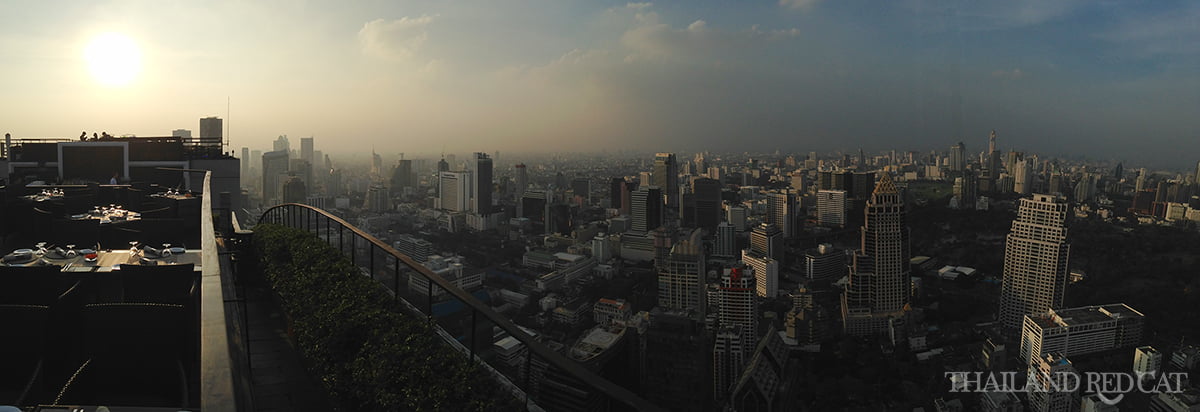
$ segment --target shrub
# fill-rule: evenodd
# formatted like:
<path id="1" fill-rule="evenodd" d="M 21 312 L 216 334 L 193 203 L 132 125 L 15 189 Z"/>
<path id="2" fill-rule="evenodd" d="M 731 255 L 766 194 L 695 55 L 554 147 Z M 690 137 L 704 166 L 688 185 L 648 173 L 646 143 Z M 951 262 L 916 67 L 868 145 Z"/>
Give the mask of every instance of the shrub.
<path id="1" fill-rule="evenodd" d="M 310 233 L 274 224 L 260 224 L 254 228 L 254 241 L 265 278 L 279 297 L 284 310 L 291 319 L 296 343 L 310 366 L 310 372 L 322 382 L 333 400 L 341 409 L 359 411 L 429 410 L 518 410 L 521 406 L 483 372 L 469 365 L 466 358 L 445 344 L 426 321 L 402 314 L 382 285 L 365 276 L 338 251 Z"/>

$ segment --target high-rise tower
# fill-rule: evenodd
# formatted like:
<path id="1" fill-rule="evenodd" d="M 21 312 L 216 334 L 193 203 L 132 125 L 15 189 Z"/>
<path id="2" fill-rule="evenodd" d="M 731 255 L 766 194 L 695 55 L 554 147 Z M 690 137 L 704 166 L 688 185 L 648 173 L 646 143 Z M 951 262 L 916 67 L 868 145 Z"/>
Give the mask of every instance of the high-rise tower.
<path id="1" fill-rule="evenodd" d="M 869 335 L 890 330 L 898 332 L 903 321 L 910 293 L 910 250 L 909 229 L 906 224 L 906 211 L 902 196 L 889 176 L 885 173 L 877 184 L 865 208 L 865 221 L 861 231 L 861 247 L 853 256 L 848 286 L 843 297 L 843 317 L 846 333 L 854 335 Z"/>
<path id="2" fill-rule="evenodd" d="M 966 164 L 965 149 L 965 145 L 960 141 L 957 145 L 951 146 L 950 157 L 950 170 L 954 172 L 962 172 L 965 168 Z"/>
<path id="3" fill-rule="evenodd" d="M 1061 308 L 1068 279 L 1068 262 L 1069 248 L 1066 223 L 1069 206 L 1064 197 L 1055 195 L 1035 194 L 1030 199 L 1021 199 L 1017 217 L 1012 223 L 1011 232 L 1007 235 L 999 313 L 999 319 L 1006 327 L 1014 329 L 1021 327 L 1023 316 Z"/>
<path id="4" fill-rule="evenodd" d="M 474 156 L 474 176 L 476 180 L 474 183 L 475 197 L 473 204 L 476 213 L 483 215 L 491 214 L 493 185 L 493 161 L 485 152 L 477 152 Z"/>
<path id="5" fill-rule="evenodd" d="M 662 189 L 665 196 L 665 203 L 668 208 L 679 209 L 679 203 L 678 164 L 674 153 L 656 153 L 653 175 L 653 185 L 657 186 Z"/>

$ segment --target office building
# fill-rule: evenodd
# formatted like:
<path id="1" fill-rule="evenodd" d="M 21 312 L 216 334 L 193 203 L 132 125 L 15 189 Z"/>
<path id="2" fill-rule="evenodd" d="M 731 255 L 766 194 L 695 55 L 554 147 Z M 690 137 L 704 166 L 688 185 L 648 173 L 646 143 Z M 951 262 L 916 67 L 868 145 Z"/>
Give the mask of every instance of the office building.
<path id="1" fill-rule="evenodd" d="M 769 299 L 775 298 L 778 294 L 779 274 L 779 261 L 763 255 L 747 250 L 743 250 L 742 257 L 742 262 L 752 269 L 756 279 L 755 290 L 758 296 Z"/>
<path id="2" fill-rule="evenodd" d="M 280 135 L 277 139 L 273 141 L 273 151 L 284 151 L 289 152 L 290 157 L 290 144 L 287 135 Z"/>
<path id="3" fill-rule="evenodd" d="M 583 177 L 573 178 L 570 184 L 573 195 L 578 201 L 578 205 L 582 207 L 591 206 L 591 187 L 589 178 Z"/>
<path id="4" fill-rule="evenodd" d="M 633 192 L 631 196 L 631 231 L 638 233 L 646 233 L 662 225 L 663 219 L 663 211 L 662 190 L 657 187 L 642 187 Z"/>
<path id="5" fill-rule="evenodd" d="M 1034 412 L 1077 412 L 1080 405 L 1080 398 L 1079 389 L 1086 386 L 1080 380 L 1081 376 L 1066 355 L 1057 353 L 1049 353 L 1038 357 L 1034 363 L 1030 365 L 1031 381 L 1027 384 L 1030 408 Z"/>
<path id="6" fill-rule="evenodd" d="M 717 291 L 718 295 L 718 327 L 722 330 L 732 330 L 736 328 L 741 334 L 742 348 L 748 352 L 743 355 L 749 355 L 748 351 L 752 350 L 759 336 L 757 332 L 757 310 L 755 288 L 759 274 L 751 267 L 724 268 Z"/>
<path id="7" fill-rule="evenodd" d="M 663 192 L 666 207 L 672 209 L 678 209 L 680 205 L 679 198 L 678 165 L 676 157 L 674 153 L 657 153 L 655 159 L 652 184 L 660 188 Z"/>
<path id="8" fill-rule="evenodd" d="M 240 175 L 245 179 L 249 179 L 250 173 L 250 163 L 251 165 L 250 151 L 248 147 L 242 147 L 241 151 L 240 166 Z"/>
<path id="9" fill-rule="evenodd" d="M 966 157 L 965 146 L 963 142 L 959 142 L 959 143 L 950 147 L 950 161 L 949 163 L 951 171 L 960 173 L 966 170 Z"/>
<path id="10" fill-rule="evenodd" d="M 975 208 L 978 198 L 978 182 L 975 174 L 972 170 L 967 170 L 962 172 L 960 176 L 955 178 L 953 189 L 953 202 L 957 208 L 962 209 L 970 210 Z"/>
<path id="11" fill-rule="evenodd" d="M 423 263 L 427 261 L 429 256 L 431 256 L 434 252 L 432 243 L 422 239 L 414 237 L 408 234 L 401 234 L 396 237 L 397 240 L 393 242 L 393 246 L 400 252 L 418 262 Z"/>
<path id="12" fill-rule="evenodd" d="M 518 164 L 514 166 L 515 172 L 515 184 L 514 195 L 518 201 L 528 188 L 528 173 L 524 164 Z"/>
<path id="13" fill-rule="evenodd" d="M 314 151 L 314 137 L 302 137 L 300 140 L 301 151 L 300 155 L 300 159 L 302 159 L 310 164 L 315 164 Z"/>
<path id="14" fill-rule="evenodd" d="M 553 198 L 551 192 L 547 190 L 527 190 L 521 197 L 519 205 L 521 212 L 520 216 L 529 220 L 532 229 L 537 233 L 545 233 L 550 219 L 550 203 Z"/>
<path id="15" fill-rule="evenodd" d="M 793 238 L 796 232 L 794 217 L 796 209 L 796 197 L 790 192 L 784 192 L 780 193 L 767 193 L 767 209 L 766 222 L 775 226 L 781 231 L 784 238 Z"/>
<path id="16" fill-rule="evenodd" d="M 413 169 L 412 160 L 405 159 L 401 159 L 393 169 L 391 178 L 389 182 L 391 191 L 396 194 L 404 194 L 406 189 L 416 188 L 416 176 Z"/>
<path id="17" fill-rule="evenodd" d="M 847 263 L 846 254 L 844 250 L 836 248 L 831 244 L 821 244 L 816 248 L 806 249 L 803 262 L 806 276 L 809 280 L 836 280 L 846 275 Z"/>
<path id="18" fill-rule="evenodd" d="M 1133 366 L 1132 370 L 1136 377 L 1140 377 L 1144 380 L 1148 377 L 1154 377 L 1163 372 L 1162 366 L 1163 354 L 1151 346 L 1141 346 L 1136 348 L 1135 347 Z"/>
<path id="19" fill-rule="evenodd" d="M 1026 160 L 1022 159 L 1015 162 L 1014 166 L 1011 172 L 1014 182 L 1014 192 L 1024 195 L 1032 193 L 1033 189 L 1033 173 L 1032 164 Z"/>
<path id="20" fill-rule="evenodd" d="M 705 313 L 705 263 L 701 240 L 701 231 L 697 230 L 693 232 L 689 238 L 676 243 L 662 263 L 655 263 L 658 267 L 658 306 L 667 310 L 683 311 L 693 314 L 697 320 L 702 320 Z"/>
<path id="21" fill-rule="evenodd" d="M 282 203 L 304 203 L 307 198 L 307 189 L 304 181 L 293 173 L 289 173 L 289 176 L 283 185 L 282 190 Z"/>
<path id="22" fill-rule="evenodd" d="M 695 226 L 712 232 L 722 220 L 722 212 L 721 207 L 722 203 L 721 194 L 722 185 L 718 180 L 707 178 L 697 178 L 692 180 L 692 191 L 695 207 L 694 211 L 695 217 Z"/>
<path id="23" fill-rule="evenodd" d="M 223 141 L 223 122 L 221 118 L 215 117 L 207 117 L 199 119 L 199 136 L 203 145 L 211 145 L 215 143 L 216 146 L 220 146 Z"/>
<path id="24" fill-rule="evenodd" d="M 1021 338 L 1020 359 L 1031 365 L 1047 353 L 1058 352 L 1067 357 L 1136 346 L 1141 340 L 1144 332 L 1145 319 L 1143 314 L 1124 304 L 1110 304 L 1055 310 L 1023 316 L 1024 321 Z"/>
<path id="25" fill-rule="evenodd" d="M 746 209 L 740 206 L 730 205 L 726 207 L 726 220 L 735 227 L 735 230 L 739 233 L 744 233 L 747 229 L 747 214 Z"/>
<path id="26" fill-rule="evenodd" d="M 439 208 L 453 212 L 465 212 L 469 210 L 469 204 L 472 194 L 472 189 L 471 185 L 472 173 L 468 172 L 439 172 Z"/>
<path id="27" fill-rule="evenodd" d="M 282 195 L 282 184 L 285 182 L 286 174 L 289 168 L 289 160 L 287 151 L 278 150 L 262 154 L 262 177 L 263 181 L 262 192 L 263 203 L 270 206 L 280 202 Z"/>
<path id="28" fill-rule="evenodd" d="M 1013 222 L 1006 242 L 1000 303 L 999 320 L 1008 328 L 1015 329 L 1021 326 L 1024 315 L 1045 312 L 1051 309 L 1061 308 L 1068 279 L 1068 268 L 1067 264 L 1069 251 L 1066 222 L 1069 207 L 1064 198 L 1056 195 L 1035 194 L 1032 198 L 1021 199 L 1017 217 Z"/>
<path id="29" fill-rule="evenodd" d="M 864 224 L 861 230 L 861 248 L 853 256 L 847 288 L 843 296 L 843 317 L 846 333 L 859 336 L 885 332 L 897 333 L 902 331 L 902 324 L 911 290 L 909 229 L 906 222 L 906 208 L 899 191 L 888 174 L 883 174 L 866 206 Z"/>
<path id="30" fill-rule="evenodd" d="M 723 403 L 744 369 L 748 343 L 744 342 L 745 334 L 739 325 L 732 328 L 719 330 L 714 337 L 712 370 L 713 380 L 712 387 L 713 401 Z"/>
<path id="31" fill-rule="evenodd" d="M 783 232 L 776 226 L 764 223 L 754 229 L 750 236 L 750 250 L 760 255 L 770 257 L 775 260 L 782 262 L 784 258 L 785 245 L 784 244 Z"/>
<path id="32" fill-rule="evenodd" d="M 713 385 L 709 377 L 711 373 L 709 365 L 712 356 L 708 334 L 704 329 L 704 324 L 692 318 L 656 309 L 649 314 L 649 325 L 642 339 L 640 363 L 640 389 L 644 397 L 657 405 L 688 411 L 700 411 L 712 405 L 710 393 Z"/>
<path id="33" fill-rule="evenodd" d="M 846 218 L 847 192 L 843 190 L 819 190 L 816 196 L 818 221 L 822 226 L 843 227 L 846 223 Z"/>
<path id="34" fill-rule="evenodd" d="M 721 222 L 716 229 L 716 238 L 713 253 L 713 257 L 721 257 L 730 258 L 735 257 L 737 252 L 736 245 L 736 230 L 734 226 L 727 222 Z"/>
<path id="35" fill-rule="evenodd" d="M 493 161 L 486 153 L 478 152 L 474 154 L 473 175 L 475 180 L 472 185 L 473 189 L 472 211 L 480 215 L 487 215 L 492 213 L 493 173 Z"/>

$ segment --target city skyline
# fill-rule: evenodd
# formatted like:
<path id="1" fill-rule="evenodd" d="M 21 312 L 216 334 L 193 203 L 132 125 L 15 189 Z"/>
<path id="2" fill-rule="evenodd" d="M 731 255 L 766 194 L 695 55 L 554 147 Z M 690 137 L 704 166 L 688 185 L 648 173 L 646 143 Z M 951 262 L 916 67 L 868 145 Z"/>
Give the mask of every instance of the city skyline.
<path id="1" fill-rule="evenodd" d="M 385 152 L 564 151 L 712 149 L 766 151 L 882 150 L 893 147 L 940 151 L 962 140 L 969 155 L 984 150 L 984 139 L 992 128 L 999 133 L 999 149 L 1082 156 L 1189 168 L 1200 143 L 1194 139 L 1197 83 L 1194 21 L 1200 9 L 1186 3 L 1098 4 L 1089 2 L 960 4 L 933 2 L 861 3 L 791 0 L 758 4 L 684 3 L 403 3 L 282 5 L 230 3 L 203 4 L 111 2 L 84 5 L 51 3 L 4 7 L 0 23 L 5 77 L 12 80 L 0 113 L 0 126 L 16 137 L 74 137 L 80 130 L 152 136 L 195 127 L 198 116 L 226 117 L 231 148 L 262 147 L 279 134 L 344 140 Z M 112 32 L 129 40 L 110 44 L 108 54 L 140 61 L 129 79 L 94 67 L 88 45 Z"/>

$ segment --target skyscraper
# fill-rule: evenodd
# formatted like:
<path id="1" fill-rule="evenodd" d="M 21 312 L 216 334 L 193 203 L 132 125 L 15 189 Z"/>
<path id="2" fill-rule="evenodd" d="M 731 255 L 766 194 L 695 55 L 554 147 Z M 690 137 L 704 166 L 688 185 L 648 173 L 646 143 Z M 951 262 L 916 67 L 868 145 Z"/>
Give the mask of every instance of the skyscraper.
<path id="1" fill-rule="evenodd" d="M 728 222 L 721 222 L 716 228 L 716 241 L 714 247 L 713 256 L 731 258 L 735 256 L 736 250 L 736 228 Z"/>
<path id="2" fill-rule="evenodd" d="M 314 164 L 314 137 L 303 137 L 300 139 L 301 149 L 300 158 L 306 161 L 310 164 Z"/>
<path id="3" fill-rule="evenodd" d="M 754 269 L 755 276 L 756 280 L 755 287 L 756 294 L 760 297 L 772 299 L 778 296 L 779 272 L 779 261 L 771 258 L 771 257 L 758 254 L 749 250 L 743 250 L 742 255 L 742 261 L 748 266 Z"/>
<path id="4" fill-rule="evenodd" d="M 631 230 L 636 233 L 645 233 L 656 228 L 662 224 L 662 212 L 663 207 L 662 198 L 662 191 L 656 187 L 643 187 L 633 192 L 631 196 Z"/>
<path id="5" fill-rule="evenodd" d="M 676 157 L 674 153 L 656 153 L 653 175 L 653 185 L 657 186 L 662 190 L 665 197 L 665 203 L 668 208 L 675 209 L 679 209 L 679 199 L 678 166 Z"/>
<path id="6" fill-rule="evenodd" d="M 414 187 L 414 177 L 412 165 L 412 160 L 407 159 L 403 159 L 398 161 L 393 171 L 390 181 L 390 188 L 393 193 L 399 194 L 403 194 L 405 188 Z"/>
<path id="7" fill-rule="evenodd" d="M 965 170 L 966 162 L 965 146 L 963 142 L 960 142 L 950 148 L 950 170 L 954 172 L 961 172 Z"/>
<path id="8" fill-rule="evenodd" d="M 625 181 L 623 177 L 612 177 L 609 181 L 609 208 L 614 209 L 622 209 L 622 200 L 624 196 L 625 188 Z"/>
<path id="9" fill-rule="evenodd" d="M 281 151 L 281 150 L 286 152 L 290 151 L 290 146 L 289 141 L 286 135 L 280 135 L 277 139 L 273 141 L 273 151 Z"/>
<path id="10" fill-rule="evenodd" d="M 719 305 L 718 312 L 719 328 L 724 329 L 731 329 L 740 325 L 746 350 L 752 349 L 757 342 L 757 319 L 755 293 L 757 278 L 761 275 L 753 267 L 734 267 L 724 269 L 718 291 L 718 299 Z"/>
<path id="11" fill-rule="evenodd" d="M 472 173 L 463 171 L 465 172 L 443 172 L 439 173 L 439 208 L 454 212 L 463 212 L 469 210 L 469 199 L 471 199 L 472 193 L 471 183 Z"/>
<path id="12" fill-rule="evenodd" d="M 487 215 L 492 213 L 493 171 L 493 163 L 491 158 L 486 153 L 480 152 L 476 152 L 474 158 L 474 201 L 472 202 L 475 212 L 481 215 Z"/>
<path id="13" fill-rule="evenodd" d="M 996 141 L 997 135 L 994 129 L 989 135 L 989 150 L 985 157 L 985 165 L 984 170 L 985 174 L 980 182 L 982 192 L 994 192 L 998 191 L 997 181 L 1000 175 L 1001 157 L 999 152 L 996 147 Z"/>
<path id="14" fill-rule="evenodd" d="M 817 197 L 818 221 L 821 225 L 828 226 L 844 226 L 846 223 L 846 196 L 847 192 L 844 190 L 818 190 Z"/>
<path id="15" fill-rule="evenodd" d="M 208 139 L 214 139 L 216 140 L 215 144 L 219 146 L 223 141 L 223 123 L 222 119 L 215 117 L 200 118 L 199 136 L 204 142 L 202 143 L 209 144 Z"/>
<path id="16" fill-rule="evenodd" d="M 1014 180 L 1014 192 L 1021 194 L 1028 194 L 1032 193 L 1033 179 L 1032 181 L 1033 175 L 1032 165 L 1027 160 L 1022 159 L 1015 162 L 1012 173 Z"/>
<path id="17" fill-rule="evenodd" d="M 520 216 L 529 219 L 534 229 L 539 233 L 545 232 L 547 224 L 549 220 L 551 193 L 547 190 L 528 190 L 521 196 L 519 204 Z"/>
<path id="18" fill-rule="evenodd" d="M 909 229 L 906 223 L 906 211 L 902 197 L 888 174 L 883 174 L 866 206 L 864 224 L 861 230 L 861 248 L 853 255 L 849 283 L 843 297 L 843 317 L 846 333 L 853 335 L 868 335 L 890 330 L 899 333 L 898 322 L 902 324 L 910 293 L 910 250 Z"/>
<path id="19" fill-rule="evenodd" d="M 1017 217 L 1013 222 L 1006 243 L 999 313 L 999 319 L 1007 328 L 1020 329 L 1024 315 L 1044 312 L 1062 307 L 1068 276 L 1068 262 L 1069 248 L 1066 223 L 1069 208 L 1065 198 L 1055 195 L 1035 194 L 1030 198 L 1021 199 Z"/>
<path id="20" fill-rule="evenodd" d="M 518 164 L 514 166 L 516 177 L 516 182 L 515 180 L 516 187 L 514 192 L 516 197 L 519 199 L 525 192 L 528 188 L 528 176 L 525 164 Z"/>
<path id="21" fill-rule="evenodd" d="M 285 180 L 289 165 L 288 153 L 285 151 L 273 151 L 262 154 L 262 176 L 263 180 L 262 193 L 262 198 L 265 205 L 273 205 L 277 203 L 281 200 L 281 195 L 282 185 Z"/>
<path id="22" fill-rule="evenodd" d="M 750 250 L 755 253 L 772 258 L 778 261 L 782 261 L 784 257 L 784 245 L 783 232 L 774 225 L 763 223 L 754 229 L 750 236 Z"/>
<path id="23" fill-rule="evenodd" d="M 658 306 L 667 309 L 685 311 L 693 314 L 697 320 L 703 320 L 705 313 L 705 263 L 700 230 L 696 230 L 689 237 L 675 244 L 671 249 L 665 261 L 659 264 L 658 281 Z"/>
<path id="24" fill-rule="evenodd" d="M 715 229 L 717 224 L 721 222 L 721 183 L 715 179 L 705 178 L 692 179 L 692 185 L 695 202 L 695 218 L 696 226 L 711 231 Z"/>
<path id="25" fill-rule="evenodd" d="M 250 151 L 248 147 L 242 147 L 241 151 L 240 168 L 240 177 L 243 179 L 248 179 L 250 172 L 249 172 L 251 160 L 250 155 Z"/>
<path id="26" fill-rule="evenodd" d="M 784 238 L 792 238 L 795 234 L 795 228 L 794 215 L 796 207 L 796 197 L 789 191 L 767 194 L 767 221 L 777 227 L 782 233 Z"/>

